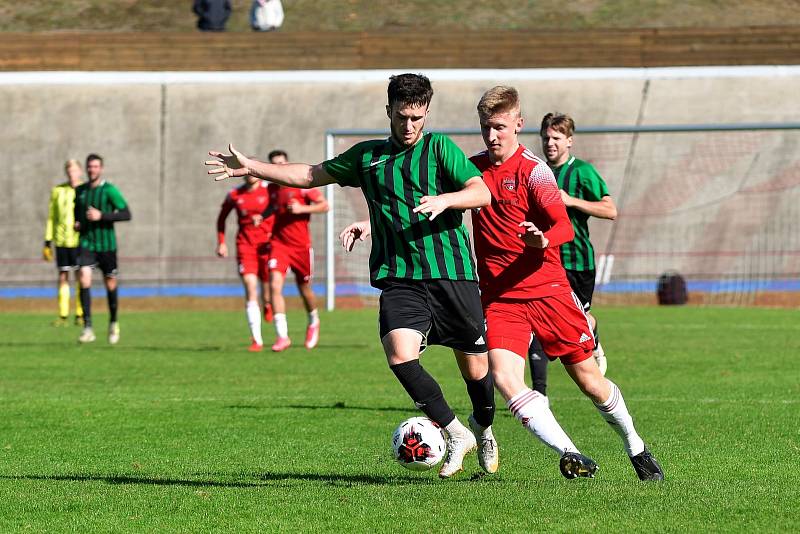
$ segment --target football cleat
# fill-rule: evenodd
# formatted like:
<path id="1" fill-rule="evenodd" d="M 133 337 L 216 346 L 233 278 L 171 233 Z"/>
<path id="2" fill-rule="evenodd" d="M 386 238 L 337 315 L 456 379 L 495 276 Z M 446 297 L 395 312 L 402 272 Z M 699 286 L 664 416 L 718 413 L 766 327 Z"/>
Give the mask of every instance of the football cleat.
<path id="1" fill-rule="evenodd" d="M 54 327 L 63 327 L 67 325 L 67 318 L 65 317 L 60 317 L 56 319 L 50 324 Z"/>
<path id="2" fill-rule="evenodd" d="M 598 467 L 595 461 L 590 458 L 579 453 L 569 452 L 565 452 L 560 461 L 560 469 L 563 476 L 568 479 L 572 479 L 580 477 L 594 478 L 596 472 Z"/>
<path id="3" fill-rule="evenodd" d="M 320 326 L 319 322 L 308 325 L 306 334 L 305 343 L 305 347 L 308 349 L 312 349 L 317 346 L 319 338 L 319 334 Z"/>
<path id="4" fill-rule="evenodd" d="M 74 319 L 74 324 L 75 326 L 79 326 L 83 325 L 83 316 L 81 315 L 76 315 Z"/>
<path id="5" fill-rule="evenodd" d="M 91 327 L 84 327 L 78 339 L 79 343 L 88 343 L 93 342 L 97 339 Z"/>
<path id="6" fill-rule="evenodd" d="M 487 473 L 492 474 L 498 471 L 499 465 L 499 451 L 496 439 L 494 438 L 491 426 L 484 428 L 475 421 L 471 414 L 468 420 L 470 427 L 477 438 L 478 448 L 478 461 L 481 468 Z"/>
<path id="7" fill-rule="evenodd" d="M 663 471 L 658 463 L 649 450 L 646 447 L 643 452 L 637 455 L 630 457 L 631 462 L 640 480 L 645 481 L 662 481 L 664 477 Z"/>
<path id="8" fill-rule="evenodd" d="M 272 352 L 281 352 L 287 349 L 291 346 L 291 341 L 289 337 L 278 337 L 272 347 Z"/>
<path id="9" fill-rule="evenodd" d="M 469 430 L 465 429 L 463 433 L 457 434 L 455 433 L 451 434 L 444 430 L 447 450 L 446 456 L 439 473 L 440 478 L 449 478 L 463 470 L 463 461 L 465 456 L 469 453 L 477 449 L 477 442 L 475 436 Z"/>
<path id="10" fill-rule="evenodd" d="M 602 347 L 599 343 L 595 349 L 592 354 L 599 368 L 602 375 L 605 376 L 607 368 L 607 359 L 604 352 Z"/>
<path id="11" fill-rule="evenodd" d="M 120 328 L 118 322 L 114 321 L 109 324 L 108 337 L 108 344 L 114 345 L 118 343 L 120 339 Z"/>
<path id="12" fill-rule="evenodd" d="M 263 344 L 258 344 L 255 340 L 251 338 L 251 344 L 248 349 L 249 352 L 261 352 L 263 348 Z"/>
<path id="13" fill-rule="evenodd" d="M 264 307 L 264 321 L 269 323 L 273 321 L 274 316 L 272 307 L 270 303 L 266 303 Z"/>

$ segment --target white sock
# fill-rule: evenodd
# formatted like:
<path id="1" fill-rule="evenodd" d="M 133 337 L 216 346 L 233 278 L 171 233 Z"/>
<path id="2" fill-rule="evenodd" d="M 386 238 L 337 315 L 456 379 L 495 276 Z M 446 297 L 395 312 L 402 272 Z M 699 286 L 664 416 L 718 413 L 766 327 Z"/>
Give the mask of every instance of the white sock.
<path id="1" fill-rule="evenodd" d="M 569 437 L 561 427 L 548 407 L 547 399 L 538 392 L 526 388 L 507 402 L 508 407 L 514 415 L 527 429 L 544 443 L 556 451 L 560 456 L 567 452 L 579 452 Z"/>
<path id="2" fill-rule="evenodd" d="M 444 428 L 448 435 L 462 435 L 467 432 L 471 432 L 456 418 Z"/>
<path id="3" fill-rule="evenodd" d="M 285 313 L 275 313 L 273 319 L 276 333 L 277 337 L 282 338 L 288 337 L 288 327 L 286 315 Z"/>
<path id="4" fill-rule="evenodd" d="M 246 306 L 246 315 L 252 338 L 258 345 L 263 345 L 263 341 L 261 327 L 261 314 L 259 305 L 257 301 L 247 301 Z"/>
<path id="5" fill-rule="evenodd" d="M 645 447 L 643 442 L 636 431 L 631 416 L 628 411 L 622 395 L 619 389 L 614 383 L 608 380 L 612 392 L 609 397 L 603 404 L 595 404 L 601 415 L 620 436 L 623 440 L 625 449 L 629 456 L 634 456 L 642 452 Z"/>
<path id="6" fill-rule="evenodd" d="M 315 309 L 308 313 L 308 324 L 311 325 L 315 325 L 319 323 L 319 316 L 318 311 L 319 310 Z"/>

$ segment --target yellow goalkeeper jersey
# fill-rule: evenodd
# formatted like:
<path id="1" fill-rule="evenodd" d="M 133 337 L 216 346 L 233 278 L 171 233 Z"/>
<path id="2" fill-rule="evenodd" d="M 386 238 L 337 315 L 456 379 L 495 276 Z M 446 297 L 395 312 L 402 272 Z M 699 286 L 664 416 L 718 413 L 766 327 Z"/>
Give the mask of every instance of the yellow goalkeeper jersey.
<path id="1" fill-rule="evenodd" d="M 75 219 L 74 215 L 75 189 L 69 185 L 69 181 L 52 188 L 49 206 L 49 213 L 46 226 L 45 241 L 52 241 L 56 247 L 74 248 L 79 245 L 79 234 L 74 228 Z"/>

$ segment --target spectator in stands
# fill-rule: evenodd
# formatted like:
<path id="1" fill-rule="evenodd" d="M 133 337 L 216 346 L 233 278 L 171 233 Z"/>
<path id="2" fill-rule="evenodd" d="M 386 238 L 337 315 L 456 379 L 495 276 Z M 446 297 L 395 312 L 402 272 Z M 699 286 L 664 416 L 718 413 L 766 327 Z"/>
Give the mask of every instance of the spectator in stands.
<path id="1" fill-rule="evenodd" d="M 282 25 L 284 18 L 284 13 L 281 0 L 253 0 L 250 15 L 251 28 L 255 31 L 270 31 L 278 29 Z"/>
<path id="2" fill-rule="evenodd" d="M 202 31 L 224 31 L 226 23 L 231 13 L 232 9 L 230 0 L 194 0 L 193 9 L 194 13 L 198 16 L 198 29 Z"/>

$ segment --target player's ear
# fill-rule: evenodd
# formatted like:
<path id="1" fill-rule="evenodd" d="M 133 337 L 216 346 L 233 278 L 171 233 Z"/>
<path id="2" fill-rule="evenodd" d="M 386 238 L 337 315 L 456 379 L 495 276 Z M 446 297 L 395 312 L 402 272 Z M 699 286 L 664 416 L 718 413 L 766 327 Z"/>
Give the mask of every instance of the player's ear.
<path id="1" fill-rule="evenodd" d="M 521 132 L 524 126 L 524 121 L 525 123 L 524 117 L 520 116 L 519 115 L 515 128 L 515 134 L 517 134 Z"/>
<path id="2" fill-rule="evenodd" d="M 392 114 L 391 111 L 391 106 L 387 104 L 386 107 L 386 111 L 387 117 L 391 119 Z"/>
<path id="3" fill-rule="evenodd" d="M 573 144 L 573 138 L 574 137 L 570 136 L 566 139 L 566 144 L 567 148 L 571 148 Z"/>

